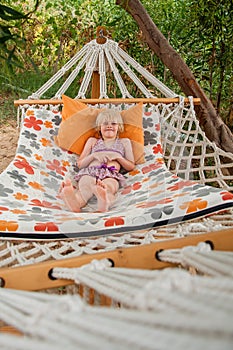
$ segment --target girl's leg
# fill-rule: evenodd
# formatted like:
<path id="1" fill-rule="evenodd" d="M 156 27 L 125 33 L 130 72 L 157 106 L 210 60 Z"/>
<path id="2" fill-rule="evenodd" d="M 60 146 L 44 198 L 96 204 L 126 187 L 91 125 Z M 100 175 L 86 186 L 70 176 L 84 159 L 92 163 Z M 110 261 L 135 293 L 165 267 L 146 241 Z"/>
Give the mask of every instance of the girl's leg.
<path id="1" fill-rule="evenodd" d="M 119 188 L 119 184 L 117 180 L 115 179 L 110 178 L 106 178 L 106 179 L 97 181 L 95 194 L 97 198 L 98 204 L 98 211 L 103 212 L 104 212 L 108 211 L 110 207 L 111 207 L 115 200 L 115 195 Z"/>
<path id="2" fill-rule="evenodd" d="M 79 181 L 79 190 L 75 190 L 71 182 L 71 180 L 67 179 L 67 180 L 63 182 L 62 187 L 60 191 L 59 196 L 65 203 L 68 208 L 72 211 L 76 212 L 80 212 L 80 209 L 85 206 L 87 202 L 93 195 L 93 188 L 95 184 L 95 180 L 92 176 L 84 175 Z"/>
<path id="3" fill-rule="evenodd" d="M 76 196 L 79 202 L 83 202 L 82 206 L 80 207 L 84 207 L 92 196 L 93 196 L 95 192 L 94 191 L 96 184 L 96 178 L 93 177 L 88 175 L 85 175 L 81 177 L 78 183 L 78 188 L 80 189 L 76 192 Z"/>
<path id="4" fill-rule="evenodd" d="M 111 178 L 107 178 L 103 180 L 97 180 L 93 177 L 85 175 L 80 178 L 78 185 L 79 185 L 79 189 L 75 190 L 70 180 L 68 179 L 64 181 L 60 190 L 59 197 L 64 201 L 66 205 L 71 211 L 76 212 L 80 212 L 81 208 L 85 206 L 90 198 L 94 195 L 97 197 L 98 207 L 97 211 L 104 212 L 108 211 L 111 206 L 115 200 L 115 195 L 119 188 L 119 184 L 117 180 Z"/>

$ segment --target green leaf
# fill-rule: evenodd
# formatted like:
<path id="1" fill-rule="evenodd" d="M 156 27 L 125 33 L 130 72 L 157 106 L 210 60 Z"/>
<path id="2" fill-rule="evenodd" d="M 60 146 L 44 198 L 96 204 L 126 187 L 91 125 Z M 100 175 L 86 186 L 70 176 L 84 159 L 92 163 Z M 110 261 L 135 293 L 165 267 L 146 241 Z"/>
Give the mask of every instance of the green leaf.
<path id="1" fill-rule="evenodd" d="M 0 18 L 4 19 L 2 20 L 7 20 L 7 21 L 11 20 L 15 20 L 22 19 L 26 18 L 28 15 L 26 15 L 7 6 L 0 4 Z"/>

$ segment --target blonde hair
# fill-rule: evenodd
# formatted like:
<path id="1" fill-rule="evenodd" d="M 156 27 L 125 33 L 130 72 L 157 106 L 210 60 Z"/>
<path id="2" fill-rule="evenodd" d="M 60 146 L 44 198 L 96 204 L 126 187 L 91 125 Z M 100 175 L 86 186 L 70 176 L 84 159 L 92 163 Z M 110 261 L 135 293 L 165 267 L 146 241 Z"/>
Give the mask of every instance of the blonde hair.
<path id="1" fill-rule="evenodd" d="M 119 132 L 123 132 L 124 130 L 124 126 L 122 118 L 120 112 L 116 110 L 110 109 L 106 109 L 99 113 L 99 114 L 96 119 L 96 127 L 97 131 L 100 131 L 101 127 L 101 123 L 102 124 L 105 122 L 116 122 L 118 125 L 118 130 Z"/>

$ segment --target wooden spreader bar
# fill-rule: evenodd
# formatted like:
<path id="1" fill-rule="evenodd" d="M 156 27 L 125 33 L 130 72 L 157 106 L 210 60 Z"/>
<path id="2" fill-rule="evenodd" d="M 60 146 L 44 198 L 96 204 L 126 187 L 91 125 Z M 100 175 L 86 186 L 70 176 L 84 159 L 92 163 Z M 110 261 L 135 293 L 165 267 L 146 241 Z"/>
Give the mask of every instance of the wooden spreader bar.
<path id="1" fill-rule="evenodd" d="M 179 97 L 175 97 L 177 98 L 119 98 L 97 99 L 99 98 L 93 99 L 77 99 L 77 101 L 88 104 L 105 104 L 109 103 L 116 104 L 122 104 L 139 103 L 141 102 L 151 104 L 158 104 L 162 103 L 164 104 L 179 103 L 180 100 Z M 21 100 L 16 100 L 15 99 L 14 104 L 16 107 L 24 105 L 58 105 L 63 104 L 62 100 L 60 99 L 45 99 L 40 100 L 40 99 L 36 100 L 30 99 L 24 100 L 19 99 Z M 200 105 L 200 98 L 193 98 L 193 101 L 194 105 Z M 189 98 L 185 98 L 183 102 L 187 104 L 190 103 Z"/>
<path id="2" fill-rule="evenodd" d="M 159 261 L 158 256 L 158 252 L 162 250 L 180 248 L 190 245 L 196 245 L 200 242 L 210 242 L 214 250 L 225 251 L 233 251 L 233 228 L 221 230 L 204 234 L 194 235 L 182 238 L 168 239 L 145 245 L 117 249 L 110 251 L 92 254 L 85 254 L 78 257 L 70 258 L 59 260 L 51 260 L 36 264 L 11 268 L 13 267 L 0 269 L 0 286 L 7 288 L 23 290 L 40 290 L 48 288 L 55 288 L 71 284 L 74 281 L 54 279 L 50 278 L 52 269 L 56 267 L 79 267 L 89 263 L 94 259 L 100 260 L 105 258 L 111 260 L 115 267 L 119 267 L 145 269 L 161 269 L 167 267 L 176 266 L 170 263 Z"/>

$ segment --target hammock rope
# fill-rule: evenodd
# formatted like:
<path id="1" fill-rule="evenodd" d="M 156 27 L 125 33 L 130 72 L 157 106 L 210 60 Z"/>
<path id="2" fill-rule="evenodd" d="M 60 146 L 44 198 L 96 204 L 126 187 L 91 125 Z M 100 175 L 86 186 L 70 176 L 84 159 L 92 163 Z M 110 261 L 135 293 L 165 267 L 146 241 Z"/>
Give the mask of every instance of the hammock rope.
<path id="1" fill-rule="evenodd" d="M 210 245 L 207 243 L 201 242 L 198 246 L 192 247 L 185 247 L 181 249 L 165 250 L 159 253 L 159 260 L 179 264 L 186 268 L 190 267 L 194 267 L 198 271 L 209 275 L 216 276 L 224 276 L 233 277 L 233 272 L 232 268 L 233 264 L 233 253 L 229 252 L 212 251 Z"/>
<path id="2" fill-rule="evenodd" d="M 52 274 L 58 278 L 67 278 L 72 279 L 79 283 L 85 282 L 87 286 L 96 287 L 96 291 L 116 298 L 117 304 L 112 303 L 110 307 L 91 306 L 77 295 L 61 295 L 0 289 L 0 319 L 6 324 L 13 326 L 22 333 L 25 337 L 16 337 L 0 333 L 0 341 L 1 349 L 26 349 L 33 345 L 34 349 L 41 349 L 41 345 L 50 350 L 56 345 L 58 349 L 65 346 L 72 350 L 75 343 L 75 348 L 86 349 L 96 349 L 96 344 L 103 349 L 128 349 L 132 346 L 136 349 L 167 349 L 170 343 L 174 349 L 189 348 L 194 350 L 198 348 L 231 350 L 233 335 L 232 318 L 233 312 L 232 299 L 233 283 L 231 278 L 224 276 L 217 276 L 207 277 L 200 275 L 192 275 L 187 271 L 175 268 L 153 271 L 110 267 L 110 262 L 105 259 L 101 261 L 93 261 L 89 264 L 80 268 L 70 269 L 55 268 Z M 13 347 L 13 338 L 15 342 Z"/>
<path id="3" fill-rule="evenodd" d="M 200 127 L 199 122 L 196 117 L 191 96 L 190 99 L 190 107 L 185 106 L 183 97 L 180 97 L 180 103 L 173 108 L 171 105 L 159 105 L 160 113 L 162 144 L 164 152 L 164 156 L 168 169 L 172 170 L 179 176 L 187 180 L 192 179 L 197 180 L 201 183 L 210 184 L 215 184 L 220 187 L 225 187 L 224 183 L 228 182 L 229 190 L 232 188 L 232 176 L 227 169 L 233 168 L 233 156 L 231 153 L 227 153 L 218 148 L 215 143 L 209 141 L 205 134 Z M 222 163 L 220 159 L 222 157 L 228 158 L 228 163 Z"/>
<path id="4" fill-rule="evenodd" d="M 125 60 L 127 62 L 137 71 L 147 80 L 154 86 L 156 86 L 163 95 L 167 97 L 172 97 L 170 98 L 177 96 L 177 94 L 176 94 L 158 79 L 154 76 L 137 62 L 123 50 L 119 47 L 118 50 L 119 53 Z"/>
<path id="5" fill-rule="evenodd" d="M 98 44 L 96 40 L 89 42 L 50 79 L 39 89 L 28 98 L 31 99 L 39 99 L 61 78 L 72 68 L 77 64 L 76 66 L 62 85 L 60 89 L 54 94 L 54 99 L 60 98 L 66 91 L 78 75 L 80 71 L 86 64 L 84 76 L 78 93 L 76 97 L 85 99 L 86 92 L 90 82 L 93 71 L 95 71 L 98 63 L 98 68 L 100 76 L 100 84 L 101 86 L 99 98 L 108 98 L 107 90 L 106 77 L 108 71 L 107 67 L 109 66 L 115 78 L 123 98 L 130 98 L 132 97 L 127 89 L 125 84 L 119 72 L 117 65 L 123 70 L 147 98 L 153 97 L 153 95 L 146 87 L 133 71 L 131 67 L 134 69 L 153 85 L 158 90 L 167 97 L 176 97 L 177 95 L 163 83 L 156 78 L 132 58 L 123 50 L 119 47 L 117 43 L 109 39 L 107 39 L 105 44 Z"/>
<path id="6" fill-rule="evenodd" d="M 117 68 L 116 67 L 114 60 L 111 54 L 109 49 L 108 48 L 105 52 L 105 54 L 107 58 L 111 69 L 115 78 L 122 95 L 123 98 L 130 98 L 132 97 L 128 91 L 120 74 Z"/>
<path id="7" fill-rule="evenodd" d="M 198 271 L 206 272 L 206 261 L 208 261 L 208 272 L 213 278 L 204 278 L 198 275 L 192 276 L 186 271 L 174 268 L 161 271 L 139 270 L 123 268 L 110 268 L 110 262 L 106 259 L 99 262 L 93 260 L 91 263 L 80 268 L 54 268 L 52 274 L 54 278 L 72 280 L 77 284 L 81 284 L 93 289 L 99 293 L 107 296 L 128 307 L 147 309 L 163 309 L 167 304 L 182 308 L 185 302 L 186 294 L 199 290 L 199 284 L 203 288 L 202 292 L 208 300 L 210 294 L 214 297 L 217 304 L 219 292 L 222 295 L 233 289 L 233 283 L 230 278 L 232 277 L 233 253 L 229 252 L 223 252 L 209 251 L 209 244 L 203 243 L 196 247 L 186 247 L 179 250 L 174 250 L 174 253 L 168 250 L 168 258 L 165 251 L 159 254 L 164 257 L 165 261 L 174 261 L 170 258 L 171 254 L 175 255 L 175 261 L 183 261 L 181 259 L 177 259 L 178 251 L 180 255 L 191 251 L 193 257 L 189 261 L 189 266 L 197 267 L 196 262 L 198 260 Z M 193 313 L 197 305 L 188 306 L 190 299 L 188 294 L 186 309 L 193 308 Z M 204 304 L 200 307 L 208 309 L 208 305 Z M 173 292 L 172 301 L 169 293 Z M 200 260 L 200 250 L 203 252 Z M 212 255 L 210 261 L 209 256 L 210 252 Z M 178 294 L 182 292 L 182 297 Z M 193 304 L 195 299 L 192 299 Z"/>
<path id="8" fill-rule="evenodd" d="M 59 97 L 60 96 L 65 93 L 65 92 L 69 87 L 75 79 L 79 73 L 80 71 L 84 66 L 87 61 L 88 61 L 91 54 L 91 52 L 86 52 L 85 56 L 82 59 L 76 67 L 71 73 L 62 85 L 60 89 L 57 92 L 54 97 L 55 99 Z M 53 85 L 52 83 L 51 87 Z"/>
<path id="9" fill-rule="evenodd" d="M 74 65 L 76 64 L 76 63 L 82 56 L 84 53 L 85 55 L 86 51 L 88 56 L 90 53 L 89 49 L 90 43 L 86 45 L 79 51 L 56 73 L 43 85 L 35 92 L 30 96 L 29 95 L 29 99 L 40 99 L 40 97 L 52 87 L 60 78 L 64 76 L 67 71 Z M 81 62 L 85 62 L 84 60 Z"/>

